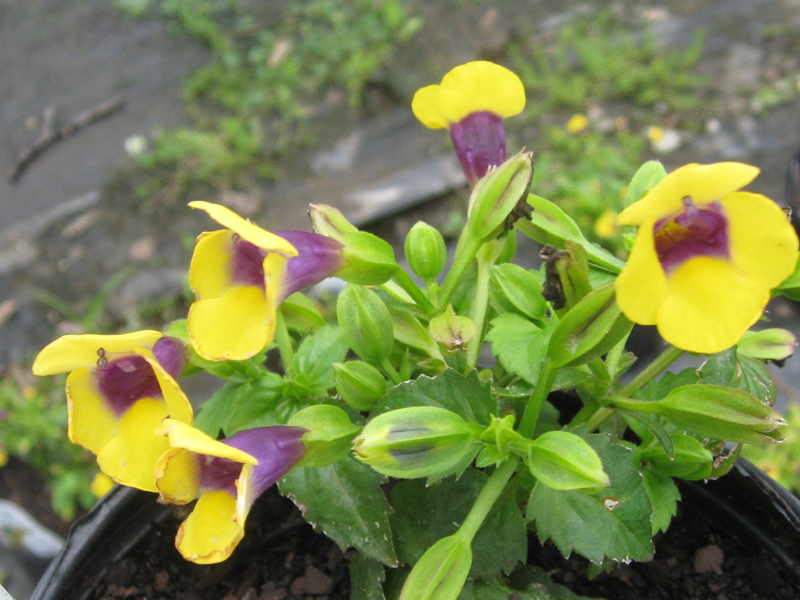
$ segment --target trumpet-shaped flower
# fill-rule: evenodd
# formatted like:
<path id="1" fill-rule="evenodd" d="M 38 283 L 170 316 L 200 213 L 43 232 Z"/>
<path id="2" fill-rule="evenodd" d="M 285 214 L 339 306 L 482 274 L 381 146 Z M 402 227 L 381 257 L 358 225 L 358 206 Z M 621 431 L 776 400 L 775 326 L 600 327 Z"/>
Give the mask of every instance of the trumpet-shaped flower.
<path id="1" fill-rule="evenodd" d="M 476 61 L 457 66 L 446 74 L 439 85 L 426 86 L 417 91 L 412 101 L 412 111 L 425 126 L 435 129 L 448 128 L 458 157 L 468 181 L 472 184 L 485 175 L 490 166 L 498 166 L 506 160 L 506 139 L 503 123 L 504 118 L 518 114 L 525 107 L 525 91 L 520 79 L 512 72 L 502 66 L 486 61 Z"/>
<path id="2" fill-rule="evenodd" d="M 196 297 L 188 315 L 188 329 L 193 346 L 199 355 L 208 360 L 242 360 L 257 354 L 271 342 L 274 334 L 277 307 L 288 296 L 333 274 L 343 265 L 342 244 L 330 238 L 311 233 L 296 231 L 268 232 L 245 220 L 223 206 L 197 201 L 188 205 L 203 210 L 228 229 L 200 234 L 190 263 L 189 280 Z"/>
<path id="3" fill-rule="evenodd" d="M 243 536 L 246 517 L 253 503 L 261 494 L 295 466 L 307 451 L 301 439 L 308 430 L 300 427 L 284 426 L 264 427 L 241 431 L 222 441 L 216 441 L 198 430 L 178 421 L 167 419 L 157 431 L 168 437 L 171 448 L 159 459 L 156 482 L 162 501 L 175 504 L 186 504 L 198 498 L 192 513 L 181 525 L 176 537 L 176 546 L 184 558 L 199 564 L 218 563 L 228 558 Z"/>
<path id="4" fill-rule="evenodd" d="M 186 359 L 186 349 L 180 340 L 163 336 L 159 331 L 142 331 L 123 335 L 66 335 L 51 343 L 40 352 L 33 365 L 33 371 L 37 376 L 69 372 L 66 385 L 69 422 L 68 427 L 69 439 L 95 453 L 101 470 L 118 483 L 149 491 L 156 491 L 154 476 L 156 461 L 170 445 L 163 437 L 153 432 L 166 416 L 189 424 L 194 419 L 191 406 L 175 380 L 183 370 Z"/>
<path id="5" fill-rule="evenodd" d="M 770 291 L 793 272 L 798 254 L 798 238 L 781 208 L 765 196 L 737 190 L 751 182 L 760 170 L 745 164 L 728 162 L 709 165 L 689 164 L 669 174 L 639 201 L 626 208 L 618 217 L 619 225 L 639 225 L 638 233 L 627 263 L 616 283 L 617 302 L 622 312 L 635 323 L 657 326 L 665 340 L 680 348 L 693 352 L 714 353 L 734 345 L 746 330 L 759 319 L 770 297 Z"/>

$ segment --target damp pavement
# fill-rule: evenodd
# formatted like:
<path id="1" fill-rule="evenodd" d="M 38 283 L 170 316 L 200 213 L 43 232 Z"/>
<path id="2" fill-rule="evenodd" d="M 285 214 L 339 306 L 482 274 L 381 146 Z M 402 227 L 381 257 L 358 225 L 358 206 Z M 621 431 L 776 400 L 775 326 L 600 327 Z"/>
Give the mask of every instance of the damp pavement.
<path id="1" fill-rule="evenodd" d="M 131 275 L 108 299 L 107 308 L 116 318 L 128 318 L 139 303 L 182 294 L 189 253 L 179 237 L 193 236 L 208 224 L 188 210 L 148 211 L 136 199 L 126 175 L 132 165 L 125 151 L 125 139 L 191 123 L 181 99 L 181 84 L 210 57 L 207 49 L 171 28 L 166 19 L 157 15 L 131 20 L 105 0 L 66 3 L 58 0 L 0 3 L 0 36 L 4 70 L 0 82 L 0 366 L 27 359 L 58 334 L 75 330 L 76 325 L 40 301 L 42 288 L 74 304 L 94 296 L 111 276 L 129 267 Z M 279 182 L 260 185 L 256 194 L 229 193 L 208 200 L 225 202 L 249 217 L 272 228 L 306 228 L 308 202 L 324 202 L 341 208 L 355 223 L 375 226 L 401 241 L 420 214 L 441 226 L 455 198 L 466 198 L 465 182 L 454 156 L 442 142 L 442 132 L 423 129 L 404 101 L 363 116 L 321 110 L 324 126 L 314 148 L 291 157 Z M 707 31 L 700 71 L 710 76 L 714 90 L 732 116 L 709 122 L 701 133 L 678 132 L 677 148 L 659 157 L 669 170 L 687 162 L 742 161 L 759 166 L 763 171 L 751 189 L 781 201 L 785 198 L 784 177 L 787 163 L 800 147 L 800 99 L 756 113 L 746 102 L 763 84 L 763 74 L 785 60 L 796 78 L 800 71 L 797 57 L 776 55 L 765 32 L 776 27 L 800 33 L 800 0 L 678 0 L 639 7 L 634 3 L 615 4 L 616 10 L 647 10 L 662 45 L 685 47 L 698 26 Z M 431 83 L 429 72 L 444 72 L 453 65 L 478 57 L 491 58 L 518 32 L 553 29 L 600 6 L 596 3 L 508 0 L 489 7 L 475 3 L 421 3 L 426 26 L 408 52 L 419 56 L 417 70 L 405 68 L 391 74 L 393 87 L 408 99 L 418 86 Z M 13 185 L 6 176 L 19 154 L 37 140 L 49 111 L 59 126 L 122 93 L 125 108 L 46 151 Z M 800 361 L 791 359 L 776 373 L 781 403 L 800 401 Z M 770 307 L 773 320 L 800 335 L 797 304 L 782 300 Z M 29 592 L 12 586 L 12 597 L 24 600 Z"/>

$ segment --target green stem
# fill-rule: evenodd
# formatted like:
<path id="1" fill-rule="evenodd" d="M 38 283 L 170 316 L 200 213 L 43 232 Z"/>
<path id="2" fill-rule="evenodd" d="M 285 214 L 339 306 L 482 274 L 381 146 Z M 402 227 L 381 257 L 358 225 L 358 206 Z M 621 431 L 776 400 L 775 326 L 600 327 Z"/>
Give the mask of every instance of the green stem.
<path id="1" fill-rule="evenodd" d="M 670 345 L 665 351 L 646 367 L 625 386 L 618 392 L 617 397 L 622 398 L 629 397 L 632 393 L 641 388 L 655 377 L 664 371 L 676 360 L 685 353 L 685 351 Z M 598 428 L 614 414 L 615 409 L 601 407 L 591 416 L 587 422 L 588 431 L 591 432 Z M 604 398 L 603 403 L 609 403 Z"/>
<path id="2" fill-rule="evenodd" d="M 274 338 L 278 345 L 278 349 L 280 354 L 285 372 L 290 369 L 294 359 L 294 351 L 292 343 L 292 339 L 288 331 L 282 311 L 278 310 L 276 314 L 276 324 Z"/>
<path id="3" fill-rule="evenodd" d="M 466 364 L 466 373 L 468 373 L 476 367 L 480 352 L 483 342 L 485 322 L 488 308 L 489 298 L 489 287 L 492 262 L 484 260 L 478 259 L 478 272 L 472 318 L 476 328 L 476 337 L 470 341 L 467 351 Z"/>
<path id="4" fill-rule="evenodd" d="M 457 254 L 453 263 L 439 291 L 435 314 L 442 312 L 448 305 L 457 287 L 462 280 L 472 261 L 475 257 L 483 242 L 482 240 L 477 240 L 467 235 L 463 246 Z"/>
<path id="5" fill-rule="evenodd" d="M 434 306 L 422 291 L 403 268 L 398 268 L 394 274 L 394 278 L 400 286 L 426 314 L 432 314 L 434 310 Z"/>
<path id="6" fill-rule="evenodd" d="M 391 364 L 388 359 L 384 359 L 380 364 L 381 367 L 389 377 L 393 384 L 397 385 L 403 382 L 404 380 L 397 371 Z"/>
<path id="7" fill-rule="evenodd" d="M 624 397 L 628 397 L 636 390 L 641 388 L 666 369 L 681 356 L 682 356 L 686 351 L 670 345 L 664 352 L 655 359 L 628 383 L 627 385 L 623 387 L 617 395 Z"/>
<path id="8" fill-rule="evenodd" d="M 518 431 L 525 438 L 532 438 L 543 405 L 551 389 L 557 375 L 559 369 L 553 367 L 552 362 L 548 359 L 544 364 L 535 388 L 526 408 L 519 426 Z"/>
<path id="9" fill-rule="evenodd" d="M 467 542 L 471 542 L 497 500 L 515 471 L 519 461 L 518 456 L 510 458 L 494 471 L 485 484 L 467 516 L 456 535 L 463 536 Z"/>

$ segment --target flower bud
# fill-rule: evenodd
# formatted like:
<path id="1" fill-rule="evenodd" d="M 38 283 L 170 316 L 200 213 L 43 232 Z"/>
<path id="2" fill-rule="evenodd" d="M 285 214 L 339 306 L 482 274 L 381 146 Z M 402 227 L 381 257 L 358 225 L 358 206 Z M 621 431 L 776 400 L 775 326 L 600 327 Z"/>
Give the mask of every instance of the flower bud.
<path id="1" fill-rule="evenodd" d="M 598 288 L 585 297 L 568 312 L 563 317 L 554 330 L 549 343 L 549 355 L 554 367 L 573 366 L 586 363 L 605 354 L 630 332 L 633 324 L 621 312 L 617 306 L 614 293 L 614 285 L 611 283 Z"/>
<path id="2" fill-rule="evenodd" d="M 419 351 L 430 357 L 441 359 L 443 358 L 438 345 L 431 336 L 427 327 L 423 326 L 412 312 L 401 305 L 394 305 L 388 306 L 391 317 L 393 326 L 393 332 L 395 340 L 409 347 Z"/>
<path id="3" fill-rule="evenodd" d="M 337 318 L 342 329 L 345 340 L 353 351 L 364 360 L 378 364 L 387 359 L 391 352 L 393 344 L 393 328 L 390 314 L 385 304 L 376 293 L 360 285 L 349 284 L 340 294 L 337 301 Z"/>
<path id="4" fill-rule="evenodd" d="M 480 434 L 480 428 L 472 426 L 455 413 L 439 407 L 426 406 L 400 409 L 384 413 L 371 420 L 355 440 L 353 448 L 358 459 L 385 475 L 401 478 L 413 478 L 433 476 L 454 468 L 475 449 L 474 444 Z"/>
<path id="5" fill-rule="evenodd" d="M 523 151 L 507 160 L 497 168 L 489 171 L 483 178 L 478 181 L 471 195 L 468 222 L 469 235 L 481 240 L 487 240 L 495 237 L 506 229 L 510 229 L 514 222 L 521 217 L 530 214 L 526 200 L 533 174 L 532 153 Z"/>
<path id="6" fill-rule="evenodd" d="M 653 472 L 669 477 L 678 477 L 689 480 L 703 479 L 710 476 L 714 458 L 711 452 L 700 443 L 696 438 L 683 434 L 672 434 L 673 452 L 671 458 L 660 444 L 642 452 L 640 458 L 649 464 Z"/>
<path id="7" fill-rule="evenodd" d="M 333 363 L 335 374 L 335 383 L 338 394 L 351 407 L 360 411 L 367 411 L 387 392 L 387 384 L 383 375 L 374 367 L 368 363 L 359 361 L 352 361 L 344 363 Z"/>
<path id="8" fill-rule="evenodd" d="M 427 282 L 433 281 L 439 274 L 445 266 L 447 255 L 444 239 L 439 231 L 426 223 L 420 221 L 413 226 L 406 237 L 404 249 L 406 258 L 413 272 L 422 279 Z"/>
<path id="9" fill-rule="evenodd" d="M 428 549 L 415 565 L 405 582 L 398 600 L 455 600 L 459 595 L 463 587 L 472 565 L 472 553 L 470 541 L 463 536 L 456 534 L 441 539 Z"/>
<path id="10" fill-rule="evenodd" d="M 340 211 L 330 206 L 319 204 L 320 205 L 312 204 L 309 207 L 309 215 L 311 219 L 314 232 L 318 234 L 333 238 L 337 238 L 342 235 L 358 231 L 358 229 L 348 221 Z"/>
<path id="11" fill-rule="evenodd" d="M 542 288 L 537 279 L 532 273 L 517 265 L 508 263 L 494 265 L 491 270 L 491 274 L 489 291 L 490 295 L 490 305 L 500 313 L 515 313 L 544 325 L 547 305 L 542 293 Z"/>
<path id="12" fill-rule="evenodd" d="M 783 361 L 792 355 L 797 341 L 795 336 L 787 330 L 778 328 L 772 328 L 755 332 L 747 330 L 737 344 L 737 354 L 763 360 Z"/>
<path id="13" fill-rule="evenodd" d="M 343 244 L 342 255 L 345 265 L 337 271 L 335 275 L 348 282 L 363 285 L 379 285 L 388 281 L 399 267 L 396 262 L 393 249 L 387 242 L 368 232 L 356 231 L 338 236 L 337 240 Z"/>
<path id="14" fill-rule="evenodd" d="M 604 471 L 600 459 L 588 443 L 577 435 L 564 431 L 550 431 L 530 442 L 528 453 L 525 458 L 525 462 L 532 474 L 543 484 L 551 488 L 559 490 L 594 489 L 610 486 L 610 479 Z"/>

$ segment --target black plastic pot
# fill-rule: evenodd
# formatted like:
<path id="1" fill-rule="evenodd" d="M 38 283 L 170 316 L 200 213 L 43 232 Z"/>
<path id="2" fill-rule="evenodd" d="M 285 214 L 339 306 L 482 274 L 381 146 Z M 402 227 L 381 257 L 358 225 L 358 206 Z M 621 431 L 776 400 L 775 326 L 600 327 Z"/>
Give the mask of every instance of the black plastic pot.
<path id="1" fill-rule="evenodd" d="M 717 526 L 727 531 L 747 550 L 762 549 L 773 556 L 789 578 L 800 586 L 800 500 L 748 461 L 741 459 L 730 473 L 718 480 L 707 482 L 679 482 L 684 510 L 699 511 Z M 122 558 L 155 526 L 169 516 L 170 508 L 156 503 L 156 495 L 118 486 L 82 520 L 74 526 L 62 551 L 53 561 L 32 595 L 31 600 L 91 600 L 92 587 L 87 587 L 87 576 L 97 577 L 110 565 Z"/>

